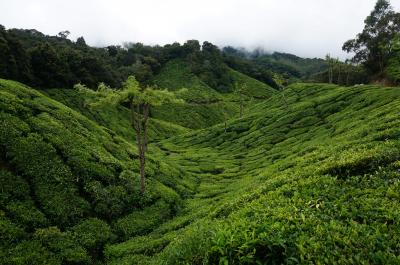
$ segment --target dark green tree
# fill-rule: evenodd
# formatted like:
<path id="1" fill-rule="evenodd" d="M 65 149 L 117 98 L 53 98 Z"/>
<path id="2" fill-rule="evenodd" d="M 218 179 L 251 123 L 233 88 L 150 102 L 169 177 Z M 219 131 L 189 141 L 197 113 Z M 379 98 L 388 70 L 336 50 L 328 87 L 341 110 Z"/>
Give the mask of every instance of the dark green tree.
<path id="1" fill-rule="evenodd" d="M 187 55 L 196 53 L 200 52 L 200 48 L 201 48 L 200 44 L 198 40 L 189 40 L 184 43 L 183 48 L 185 55 Z"/>
<path id="2" fill-rule="evenodd" d="M 23 46 L 21 42 L 12 34 L 8 33 L 2 25 L 0 25 L 0 77 L 23 81 L 29 83 L 32 79 L 31 72 L 31 68 L 29 55 L 26 50 Z"/>
<path id="3" fill-rule="evenodd" d="M 57 36 L 63 39 L 67 39 L 70 34 L 70 31 L 66 30 L 64 31 L 59 32 Z"/>
<path id="4" fill-rule="evenodd" d="M 396 36 L 396 37 L 394 41 L 393 50 L 393 56 L 389 59 L 388 66 L 386 70 L 386 73 L 389 79 L 393 82 L 399 85 L 400 81 L 400 35 Z"/>
<path id="5" fill-rule="evenodd" d="M 393 52 L 394 37 L 400 32 L 400 13 L 396 13 L 388 0 L 378 0 L 373 11 L 371 13 L 365 20 L 365 26 L 362 32 L 355 38 L 344 43 L 342 49 L 347 52 L 354 52 L 355 54 L 352 60 L 355 63 L 361 63 L 373 74 L 380 76 L 384 73 L 384 70 Z"/>
<path id="6" fill-rule="evenodd" d="M 78 39 L 77 37 L 76 45 L 80 48 L 86 48 L 87 46 L 86 42 L 84 38 L 85 37 L 79 37 Z"/>
<path id="7" fill-rule="evenodd" d="M 114 57 L 117 55 L 120 48 L 120 47 L 113 45 L 109 46 L 108 45 L 107 49 L 109 56 Z"/>
<path id="8" fill-rule="evenodd" d="M 30 53 L 31 55 L 31 63 L 34 75 L 35 75 L 35 84 L 40 85 L 45 85 L 48 87 L 57 87 L 61 86 L 64 82 L 64 77 L 63 72 L 66 68 L 66 66 L 60 58 L 55 49 L 48 43 L 42 43 L 33 48 Z"/>

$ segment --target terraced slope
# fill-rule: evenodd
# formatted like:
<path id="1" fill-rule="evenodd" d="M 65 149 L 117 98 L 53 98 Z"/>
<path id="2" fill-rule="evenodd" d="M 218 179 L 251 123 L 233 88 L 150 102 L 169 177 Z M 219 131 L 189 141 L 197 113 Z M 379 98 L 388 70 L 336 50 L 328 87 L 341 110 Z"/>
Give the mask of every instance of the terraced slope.
<path id="1" fill-rule="evenodd" d="M 91 108 L 86 101 L 85 96 L 72 89 L 47 89 L 49 90 L 42 91 L 51 98 L 75 110 L 100 125 L 104 127 L 112 129 L 117 134 L 125 138 L 128 142 L 134 140 L 136 137 L 130 125 L 130 117 L 128 108 L 120 106 L 118 108 L 108 105 L 97 106 L 96 108 Z M 162 120 L 156 119 L 152 117 L 149 121 L 149 138 L 152 140 L 159 140 L 190 131 L 189 129 L 173 123 Z"/>
<path id="2" fill-rule="evenodd" d="M 111 245 L 106 248 L 106 259 L 113 264 L 302 264 L 308 263 L 331 264 L 396 264 L 400 262 L 399 243 L 400 199 L 399 195 L 400 143 L 400 89 L 365 86 L 347 88 L 321 84 L 299 84 L 290 86 L 284 92 L 257 106 L 244 118 L 230 122 L 226 131 L 222 125 L 170 139 L 157 144 L 166 155 L 165 159 L 172 160 L 182 168 L 199 176 L 201 181 L 195 196 L 185 201 L 184 207 L 177 217 L 167 222 L 145 237 L 134 237 L 124 243 Z"/>
<path id="3" fill-rule="evenodd" d="M 278 91 L 259 81 L 233 70 L 230 70 L 231 77 L 238 86 L 243 87 L 243 95 L 241 96 L 235 93 L 220 93 L 203 82 L 194 74 L 191 71 L 188 65 L 182 60 L 172 60 L 166 64 L 154 81 L 160 87 L 175 91 L 185 88 L 185 90 L 178 92 L 178 96 L 185 100 L 186 104 L 177 104 L 166 105 L 153 109 L 152 114 L 157 119 L 171 122 L 188 128 L 195 129 L 206 128 L 219 123 L 223 122 L 228 119 L 239 115 L 239 102 L 241 97 L 245 105 L 252 105 L 256 102 L 270 97 Z"/>
<path id="4" fill-rule="evenodd" d="M 155 159 L 150 152 L 147 170 L 148 174 L 148 191 L 145 196 L 141 196 L 138 185 L 139 181 L 136 144 L 126 139 L 119 128 L 114 128 L 113 123 L 105 122 L 110 128 L 98 125 L 95 121 L 33 89 L 16 82 L 0 79 L 0 216 L 0 259 L 2 264 L 51 264 L 92 263 L 103 259 L 103 248 L 106 243 L 121 241 L 135 235 L 147 233 L 164 221 L 175 215 L 183 199 L 193 193 L 197 184 L 196 178 L 165 162 Z M 120 123 L 124 126 L 125 120 Z"/>
<path id="5" fill-rule="evenodd" d="M 11 81 L 0 80 L 0 146 L 1 150 L 0 177 L 1 185 L 0 230 L 1 234 L 0 259 L 6 264 L 74 264 L 78 263 L 137 264 L 398 264 L 400 260 L 400 185 L 400 89 L 366 86 L 347 88 L 323 84 L 296 84 L 247 110 L 244 118 L 228 120 L 226 128 L 221 124 L 154 142 L 150 146 L 148 193 L 144 198 L 138 195 L 137 165 L 134 144 L 123 137 L 123 132 L 112 128 L 114 123 L 105 122 L 100 126 L 96 121 L 32 89 Z"/>

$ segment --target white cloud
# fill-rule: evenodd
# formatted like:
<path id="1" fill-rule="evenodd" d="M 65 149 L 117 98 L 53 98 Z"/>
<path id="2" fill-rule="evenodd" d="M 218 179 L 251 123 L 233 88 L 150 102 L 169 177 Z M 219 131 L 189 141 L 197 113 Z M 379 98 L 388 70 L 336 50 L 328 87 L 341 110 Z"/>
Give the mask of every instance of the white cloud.
<path id="1" fill-rule="evenodd" d="M 47 34 L 54 34 L 67 29 L 72 32 L 71 39 L 82 35 L 90 45 L 120 44 L 125 41 L 141 42 L 151 44 L 164 44 L 176 41 L 183 42 L 188 39 L 207 40 L 219 45 L 230 45 L 250 47 L 263 46 L 266 50 L 288 52 L 307 57 L 323 57 L 327 53 L 344 58 L 345 54 L 340 50 L 343 42 L 355 36 L 363 27 L 363 21 L 373 8 L 376 0 L 232 0 L 205 0 L 201 1 L 189 0 L 71 0 L 67 1 L 53 0 L 0 0 L 0 8 L 2 15 L 0 23 L 9 28 L 34 28 Z M 396 9 L 400 10 L 400 0 L 391 0 Z"/>

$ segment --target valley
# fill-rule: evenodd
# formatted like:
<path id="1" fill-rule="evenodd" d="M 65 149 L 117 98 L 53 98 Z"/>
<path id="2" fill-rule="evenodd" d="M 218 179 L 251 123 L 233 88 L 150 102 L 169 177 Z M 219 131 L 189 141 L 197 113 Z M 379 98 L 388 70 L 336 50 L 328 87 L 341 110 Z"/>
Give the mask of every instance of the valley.
<path id="1" fill-rule="evenodd" d="M 0 26 L 0 265 L 189 265 L 400 264 L 400 14 L 388 0 L 373 0 L 375 5 L 369 15 L 370 1 L 290 1 L 207 2 L 179 1 L 110 1 L 57 3 L 40 0 L 27 4 L 17 0 L 5 4 L 0 2 L 0 8 L 7 10 L 2 18 L 13 27 Z M 40 25 L 47 33 L 70 25 L 76 32 L 64 30 L 49 36 L 36 29 L 11 28 L 22 25 Z M 286 49 L 311 57 L 303 57 L 281 51 Z M 360 15 L 365 16 L 364 23 L 356 23 Z"/>

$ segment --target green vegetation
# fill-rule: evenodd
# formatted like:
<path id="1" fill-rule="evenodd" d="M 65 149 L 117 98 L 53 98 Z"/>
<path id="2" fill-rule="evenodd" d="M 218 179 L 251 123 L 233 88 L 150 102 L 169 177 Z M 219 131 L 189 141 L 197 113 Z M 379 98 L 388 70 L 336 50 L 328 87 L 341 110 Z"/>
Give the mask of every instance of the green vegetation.
<path id="1" fill-rule="evenodd" d="M 258 55 L 255 59 L 258 63 L 267 67 L 289 79 L 289 81 L 293 81 L 301 79 L 306 80 L 310 80 L 314 74 L 321 72 L 327 69 L 327 64 L 325 60 L 316 58 L 301 58 L 297 56 L 289 54 L 276 52 L 270 55 Z"/>
<path id="2" fill-rule="evenodd" d="M 104 127 L 110 128 L 128 141 L 135 138 L 135 134 L 131 129 L 129 112 L 128 108 L 121 106 L 116 107 L 109 104 L 97 105 L 96 108 L 90 108 L 88 102 L 88 98 L 83 97 L 79 91 L 72 89 L 51 89 L 43 91 L 45 94 L 80 113 Z M 151 139 L 158 140 L 171 137 L 171 136 L 189 131 L 188 129 L 181 126 L 164 121 L 150 118 L 148 126 L 149 128 L 149 138 Z M 94 99 L 93 97 L 89 102 Z"/>
<path id="3" fill-rule="evenodd" d="M 69 88 L 78 83 L 84 84 L 90 88 L 96 88 L 102 82 L 112 87 L 120 87 L 129 75 L 134 75 L 142 84 L 152 85 L 153 81 L 167 63 L 176 60 L 184 61 L 187 65 L 190 74 L 195 75 L 202 83 L 219 92 L 232 92 L 234 82 L 231 78 L 228 67 L 223 54 L 218 47 L 206 41 L 202 45 L 196 40 L 189 40 L 182 45 L 178 43 L 169 44 L 162 46 L 150 46 L 139 43 L 128 43 L 123 46 L 110 46 L 102 48 L 89 47 L 82 36 L 75 41 L 68 39 L 69 31 L 60 32 L 57 36 L 47 36 L 35 30 L 6 29 L 0 25 L 0 77 L 16 80 L 34 86 L 42 88 Z M 272 77 L 272 73 L 266 69 L 258 67 L 254 70 L 248 70 L 256 67 L 255 62 L 238 57 L 234 69 L 240 71 L 273 87 L 278 88 Z"/>
<path id="4" fill-rule="evenodd" d="M 227 64 L 235 69 L 237 69 L 246 74 L 264 82 L 268 84 L 268 78 L 272 78 L 277 85 L 276 76 L 277 75 L 284 80 L 285 85 L 301 80 L 305 81 L 305 80 L 309 81 L 313 79 L 316 74 L 323 72 L 327 69 L 327 63 L 325 60 L 317 58 L 309 59 L 311 58 L 301 58 L 295 55 L 291 54 L 275 52 L 271 54 L 267 53 L 262 49 L 256 49 L 250 52 L 244 49 L 237 49 L 231 46 L 223 47 L 223 53 L 227 56 L 226 60 Z M 262 77 L 262 73 L 267 71 L 268 73 L 265 78 Z M 248 63 L 249 59 L 253 64 Z"/>
<path id="5" fill-rule="evenodd" d="M 236 93 L 237 85 L 246 86 L 245 97 L 244 101 L 249 105 L 253 104 L 257 101 L 268 98 L 277 91 L 266 84 L 259 81 L 234 70 L 229 68 L 227 73 L 232 83 L 231 92 L 221 93 L 211 88 L 190 71 L 189 65 L 184 60 L 172 60 L 163 67 L 158 75 L 156 75 L 153 81 L 159 88 L 167 88 L 173 91 L 177 91 L 177 97 L 184 100 L 186 104 L 166 104 L 162 106 L 153 108 L 151 112 L 152 116 L 157 119 L 163 120 L 189 128 L 194 129 L 205 128 L 222 122 L 231 117 L 239 116 L 239 105 L 240 99 Z"/>
<path id="6" fill-rule="evenodd" d="M 106 256 L 112 264 L 222 264 L 316 263 L 369 263 L 394 264 L 399 262 L 399 255 L 396 251 L 399 238 L 399 202 L 396 193 L 400 166 L 398 100 L 400 90 L 370 86 L 360 86 L 348 88 L 319 84 L 314 85 L 298 84 L 285 89 L 286 106 L 281 95 L 277 95 L 253 108 L 250 114 L 238 120 L 230 121 L 226 133 L 222 125 L 163 141 L 158 144 L 167 154 L 166 159 L 173 159 L 182 167 L 201 176 L 201 182 L 194 197 L 188 200 L 181 214 L 144 237 L 135 237 L 121 244 L 109 245 L 106 249 Z"/>
<path id="7" fill-rule="evenodd" d="M 186 264 L 400 264 L 400 88 L 355 84 L 369 80 L 392 84 L 399 83 L 399 14 L 394 12 L 387 0 L 378 0 L 375 9 L 367 19 L 364 32 L 344 45 L 345 50 L 356 52 L 352 64 L 328 57 L 324 59 L 304 59 L 288 54 L 276 53 L 269 55 L 260 50 L 248 52 L 230 47 L 220 49 L 208 42 L 201 44 L 195 40 L 162 46 L 146 46 L 140 43 L 96 48 L 87 46 L 82 36 L 75 43 L 67 39 L 69 32 L 60 32 L 58 36 L 46 36 L 34 30 L 0 29 L 0 76 L 16 80 L 0 79 L 0 262 L 6 265 L 55 264 L 136 264 L 141 265 Z M 288 83 L 311 79 L 328 83 Z"/>
<path id="8" fill-rule="evenodd" d="M 141 88 L 134 76 L 131 76 L 124 82 L 122 90 L 114 90 L 108 87 L 103 83 L 100 84 L 98 90 L 95 92 L 80 84 L 78 84 L 74 87 L 79 91 L 94 96 L 96 101 L 90 103 L 93 105 L 112 104 L 110 105 L 115 106 L 127 104 L 130 111 L 130 124 L 135 133 L 136 139 L 135 137 L 139 158 L 140 180 L 140 191 L 143 196 L 145 192 L 145 178 L 146 172 L 145 168 L 148 145 L 148 124 L 150 108 L 168 103 L 173 103 L 178 101 L 173 93 L 166 90 L 157 90 L 150 87 Z"/>
<path id="9" fill-rule="evenodd" d="M 149 144 L 147 191 L 143 197 L 140 191 L 136 146 L 122 132 L 113 129 L 114 124 L 124 124 L 124 106 L 118 107 L 113 123 L 106 120 L 100 125 L 85 106 L 70 108 L 33 89 L 12 81 L 1 80 L 1 174 L 1 259 L 4 264 L 63 264 L 103 262 L 109 264 L 186 264 L 325 263 L 398 263 L 399 221 L 398 179 L 400 167 L 399 117 L 398 116 L 400 89 L 369 86 L 344 87 L 322 84 L 295 84 L 248 108 L 243 117 L 204 129 L 185 133 L 177 131 L 173 137 L 166 136 Z M 67 94 L 63 94 L 64 102 L 74 102 Z"/>
<path id="10" fill-rule="evenodd" d="M 388 66 L 386 69 L 386 74 L 391 81 L 395 83 L 400 83 L 400 36 L 397 36 L 395 40 L 394 39 L 393 50 L 393 54 L 392 58 L 390 58 L 388 62 Z"/>
<path id="11" fill-rule="evenodd" d="M 191 72 L 190 67 L 182 60 L 177 59 L 169 62 L 162 68 L 159 74 L 155 77 L 153 82 L 160 88 L 167 88 L 170 90 L 175 91 L 179 90 L 183 88 L 187 88 L 186 90 L 181 92 L 179 96 L 187 102 L 190 103 L 209 103 L 216 102 L 222 100 L 220 93 L 210 87 L 198 78 L 195 74 Z"/>
<path id="12" fill-rule="evenodd" d="M 393 69 L 393 63 L 391 61 L 397 52 L 395 48 L 400 32 L 400 13 L 395 12 L 389 1 L 390 0 L 378 0 L 372 12 L 365 20 L 365 26 L 362 32 L 358 34 L 356 38 L 348 41 L 343 46 L 343 51 L 356 53 L 352 59 L 352 61 L 356 63 L 362 63 L 369 74 L 373 76 L 372 80 L 387 78 L 385 71 L 389 65 L 389 76 Z"/>
<path id="13" fill-rule="evenodd" d="M 0 160 L 1 184 L 1 229 L 2 245 L 0 255 L 3 264 L 39 264 L 84 263 L 101 259 L 103 246 L 107 242 L 119 241 L 125 236 L 149 230 L 159 222 L 174 215 L 180 204 L 181 199 L 192 193 L 195 186 L 195 178 L 190 176 L 183 177 L 181 170 L 162 161 L 154 159 L 150 151 L 147 164 L 147 183 L 149 191 L 145 196 L 140 195 L 137 156 L 136 148 L 132 140 L 128 141 L 109 128 L 101 126 L 79 113 L 54 100 L 30 88 L 12 81 L 0 80 L 1 127 L 0 140 L 1 156 Z M 123 221 L 137 211 L 152 212 L 161 207 L 163 211 L 162 218 L 155 219 L 151 227 L 147 222 L 149 216 L 135 217 L 137 224 L 132 231 L 130 222 Z M 84 235 L 76 234 L 85 229 Z M 93 226 L 92 230 L 84 228 L 88 226 Z"/>

